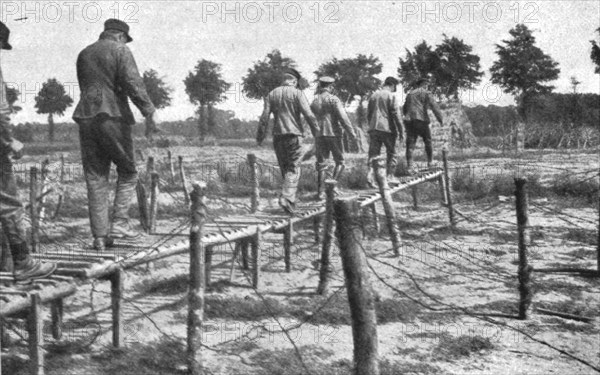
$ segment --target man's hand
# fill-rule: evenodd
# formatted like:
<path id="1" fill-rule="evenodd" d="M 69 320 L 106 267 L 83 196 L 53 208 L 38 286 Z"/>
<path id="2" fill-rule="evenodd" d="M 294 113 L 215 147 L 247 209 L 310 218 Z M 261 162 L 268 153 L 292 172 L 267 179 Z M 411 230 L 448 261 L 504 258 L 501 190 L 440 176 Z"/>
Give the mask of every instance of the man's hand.
<path id="1" fill-rule="evenodd" d="M 157 111 L 154 111 L 152 114 L 147 117 L 145 122 L 146 128 L 145 134 L 146 138 L 150 139 L 151 140 L 154 134 L 159 133 L 160 131 L 157 126 L 159 120 L 157 115 Z"/>
<path id="2" fill-rule="evenodd" d="M 10 145 L 10 147 L 12 154 L 13 159 L 17 160 L 21 158 L 23 155 L 23 144 L 19 141 L 15 139 L 13 139 Z"/>
<path id="3" fill-rule="evenodd" d="M 256 140 L 258 145 L 260 146 L 264 140 L 266 136 L 266 127 L 261 124 L 259 124 L 259 126 L 257 130 Z"/>

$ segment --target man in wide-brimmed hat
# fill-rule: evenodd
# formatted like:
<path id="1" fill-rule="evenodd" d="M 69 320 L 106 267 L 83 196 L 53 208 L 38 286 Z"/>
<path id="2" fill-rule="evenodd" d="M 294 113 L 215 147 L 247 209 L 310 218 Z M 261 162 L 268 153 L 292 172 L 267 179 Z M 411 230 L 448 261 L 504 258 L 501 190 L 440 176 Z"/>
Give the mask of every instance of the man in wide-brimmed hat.
<path id="1" fill-rule="evenodd" d="M 422 137 L 424 143 L 428 168 L 433 167 L 433 155 L 432 140 L 430 128 L 430 120 L 427 109 L 431 109 L 439 122 L 443 127 L 443 116 L 439 107 L 432 94 L 427 88 L 430 82 L 428 77 L 421 77 L 416 82 L 417 87 L 408 94 L 402 111 L 407 118 L 405 125 L 407 135 L 406 138 L 406 150 L 407 168 L 408 174 L 412 174 L 416 172 L 413 162 L 413 152 L 415 148 L 418 137 Z"/>
<path id="2" fill-rule="evenodd" d="M 127 23 L 116 19 L 108 19 L 104 25 L 104 29 L 98 41 L 85 48 L 79 55 L 77 61 L 77 74 L 82 97 L 75 110 L 73 117 L 79 126 L 82 158 L 88 192 L 90 224 L 96 250 L 103 251 L 108 246 L 112 246 L 114 238 L 133 240 L 142 234 L 130 226 L 128 210 L 138 180 L 131 132 L 135 120 L 128 103 L 129 98 L 146 118 L 146 136 L 156 131 L 156 110 L 148 95 L 132 53 L 126 44 L 132 41 Z M 112 222 L 109 226 L 108 181 L 111 163 L 117 166 L 118 180 L 113 209 Z"/>
<path id="3" fill-rule="evenodd" d="M 335 79 L 331 77 L 325 76 L 319 78 L 319 85 L 314 99 L 311 105 L 311 108 L 317 119 L 320 129 L 317 138 L 315 139 L 316 149 L 316 164 L 318 183 L 317 199 L 321 201 L 324 197 L 324 183 L 326 171 L 329 167 L 327 160 L 331 154 L 336 165 L 330 178 L 337 180 L 345 169 L 342 139 L 345 130 L 349 134 L 351 138 L 356 139 L 356 133 L 351 123 L 340 99 L 332 93 Z"/>
<path id="4" fill-rule="evenodd" d="M 14 266 L 13 271 L 15 280 L 19 282 L 26 282 L 32 279 L 47 277 L 56 270 L 56 263 L 44 263 L 34 259 L 30 254 L 30 249 L 27 243 L 23 207 L 18 197 L 16 182 L 13 175 L 11 158 L 18 159 L 22 156 L 23 145 L 17 140 L 12 137 L 10 121 L 8 115 L 11 111 L 7 99 L 6 87 L 3 79 L 2 70 L 0 66 L 0 220 L 4 235 L 8 240 Z M 10 31 L 4 23 L 0 22 L 0 50 L 11 50 L 12 46 L 9 42 Z"/>
<path id="5" fill-rule="evenodd" d="M 282 85 L 271 91 L 265 99 L 264 110 L 260 119 L 257 135 L 257 142 L 261 144 L 266 135 L 271 113 L 274 113 L 273 145 L 284 181 L 278 204 L 289 214 L 293 215 L 295 212 L 297 187 L 300 176 L 300 164 L 303 154 L 301 139 L 304 133 L 301 117 L 304 116 L 313 134 L 316 138 L 319 129 L 316 119 L 304 94 L 297 86 L 302 77 L 297 70 L 289 68 L 285 70 Z"/>
<path id="6" fill-rule="evenodd" d="M 368 105 L 368 112 L 367 116 L 368 122 L 370 143 L 368 152 L 369 162 L 374 158 L 380 155 L 382 146 L 385 146 L 387 157 L 387 170 L 388 182 L 398 182 L 394 175 L 397 163 L 396 150 L 396 144 L 397 140 L 402 140 L 403 136 L 403 122 L 398 103 L 395 95 L 399 81 L 393 77 L 387 77 L 384 82 L 382 88 L 371 95 Z M 369 170 L 368 181 L 371 186 L 375 187 L 372 168 L 369 164 Z"/>

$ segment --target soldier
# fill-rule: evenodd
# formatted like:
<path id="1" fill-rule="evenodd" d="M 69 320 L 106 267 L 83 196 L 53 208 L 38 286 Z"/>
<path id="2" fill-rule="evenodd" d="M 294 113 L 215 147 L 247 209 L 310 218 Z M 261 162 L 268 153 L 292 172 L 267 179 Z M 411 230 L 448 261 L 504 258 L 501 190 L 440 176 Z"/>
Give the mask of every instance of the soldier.
<path id="1" fill-rule="evenodd" d="M 290 215 L 295 215 L 295 208 L 297 187 L 300 176 L 300 164 L 303 154 L 300 140 L 304 133 L 304 129 L 301 120 L 302 115 L 306 120 L 315 139 L 319 130 L 315 117 L 304 94 L 297 86 L 302 77 L 299 72 L 294 69 L 285 69 L 283 84 L 271 91 L 265 99 L 264 104 L 264 110 L 260 119 L 257 135 L 257 143 L 260 145 L 266 136 L 270 115 L 274 113 L 273 145 L 284 181 L 278 204 Z"/>
<path id="2" fill-rule="evenodd" d="M 335 167 L 332 176 L 332 178 L 337 180 L 345 169 L 343 151 L 343 133 L 345 129 L 352 138 L 356 139 L 356 134 L 339 98 L 332 94 L 334 79 L 330 77 L 320 77 L 316 97 L 311 105 L 311 108 L 317 119 L 320 129 L 317 138 L 315 139 L 317 160 L 316 165 L 318 176 L 318 187 L 317 200 L 323 200 L 325 173 L 328 167 L 327 160 L 331 154 L 335 163 Z"/>
<path id="3" fill-rule="evenodd" d="M 393 77 L 386 77 L 382 88 L 371 95 L 368 106 L 368 120 L 370 144 L 368 154 L 369 162 L 380 154 L 382 145 L 386 147 L 387 159 L 387 180 L 392 183 L 397 182 L 394 174 L 397 163 L 396 152 L 396 140 L 402 140 L 403 136 L 403 132 L 402 127 L 403 123 L 396 97 L 394 94 L 397 90 L 398 80 Z M 375 187 L 372 170 L 370 166 L 368 179 L 370 186 Z"/>
<path id="4" fill-rule="evenodd" d="M 11 157 L 18 160 L 22 155 L 23 145 L 17 140 L 12 137 L 9 117 L 10 109 L 7 99 L 6 87 L 3 78 L 2 71 L 0 66 L 0 217 L 3 233 L 7 237 L 14 265 L 13 274 L 15 281 L 22 283 L 35 279 L 50 276 L 56 269 L 56 263 L 43 263 L 32 258 L 26 239 L 26 230 L 23 218 L 24 214 L 22 205 L 18 197 L 16 182 L 13 174 Z M 10 31 L 4 23 L 0 22 L 0 50 L 11 50 L 12 47 L 9 42 Z"/>
<path id="5" fill-rule="evenodd" d="M 425 147 L 428 168 L 433 168 L 433 156 L 431 132 L 429 125 L 430 121 L 427 109 L 431 108 L 435 115 L 441 126 L 443 126 L 443 117 L 440 108 L 427 88 L 429 81 L 427 78 L 421 78 L 416 81 L 417 88 L 413 90 L 407 95 L 403 110 L 404 115 L 408 118 L 405 125 L 407 134 L 406 147 L 407 170 L 409 174 L 415 173 L 413 162 L 413 152 L 415 148 L 418 137 L 422 137 Z"/>
<path id="6" fill-rule="evenodd" d="M 89 210 L 91 229 L 94 238 L 93 247 L 98 251 L 103 251 L 106 247 L 113 246 L 113 238 L 133 239 L 140 237 L 140 233 L 132 229 L 129 220 L 128 210 L 137 182 L 137 174 L 131 133 L 135 120 L 128 103 L 129 97 L 146 118 L 146 137 L 156 131 L 156 111 L 147 93 L 133 56 L 126 44 L 132 41 L 127 23 L 110 18 L 104 23 L 105 29 L 98 41 L 87 47 L 79 54 L 77 62 L 77 74 L 82 97 L 75 110 L 73 117 L 79 126 L 82 159 L 88 191 Z M 111 162 L 117 166 L 118 180 L 114 203 L 112 224 L 109 231 L 108 194 L 108 180 Z"/>

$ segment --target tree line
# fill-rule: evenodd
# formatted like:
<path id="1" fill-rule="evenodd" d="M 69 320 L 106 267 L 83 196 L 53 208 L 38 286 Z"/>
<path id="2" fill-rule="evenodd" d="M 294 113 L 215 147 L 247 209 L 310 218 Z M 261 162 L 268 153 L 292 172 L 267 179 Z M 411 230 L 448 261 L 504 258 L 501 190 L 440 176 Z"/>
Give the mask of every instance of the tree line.
<path id="1" fill-rule="evenodd" d="M 506 92 L 515 96 L 519 116 L 526 122 L 534 109 L 534 104 L 539 107 L 542 96 L 552 93 L 554 86 L 548 84 L 558 78 L 560 71 L 558 63 L 538 47 L 532 31 L 523 24 L 518 24 L 508 32 L 511 38 L 495 45 L 497 58 L 490 69 L 492 83 L 499 85 Z M 412 49 L 405 49 L 405 57 L 399 58 L 398 76 L 405 90 L 413 89 L 418 78 L 427 76 L 430 80 L 432 92 L 441 100 L 460 100 L 460 91 L 472 89 L 481 82 L 483 74 L 480 63 L 480 57 L 473 52 L 473 48 L 461 39 L 443 34 L 443 42 L 433 47 L 423 40 Z M 379 58 L 373 55 L 359 54 L 351 58 L 339 59 L 334 57 L 319 66 L 313 74 L 318 77 L 331 76 L 337 79 L 333 87 L 346 106 L 358 101 L 357 116 L 358 127 L 364 128 L 366 118 L 363 104 L 382 83 L 377 77 L 384 67 Z M 226 93 L 232 84 L 223 79 L 221 64 L 201 58 L 184 79 L 185 91 L 191 103 L 197 106 L 198 132 L 202 141 L 208 134 L 217 135 L 216 124 L 224 122 L 216 120 L 215 106 L 226 100 Z M 266 55 L 264 59 L 255 62 L 242 79 L 242 91 L 248 98 L 261 100 L 282 81 L 283 69 L 288 68 L 297 68 L 297 62 L 276 49 Z M 35 100 L 37 113 L 48 115 L 50 141 L 54 140 L 54 115 L 62 116 L 64 112 L 73 102 L 61 83 L 53 78 L 44 83 Z M 143 73 L 143 79 L 151 99 L 158 109 L 168 107 L 171 103 L 173 90 L 156 71 L 152 69 Z M 600 41 L 591 41 L 591 59 L 595 65 L 595 73 L 600 74 Z M 18 99 L 19 93 L 16 88 L 8 88 L 8 100 L 15 112 L 22 108 L 13 105 Z M 575 91 L 579 81 L 574 77 L 570 78 Z M 308 80 L 300 83 L 303 89 L 310 86 Z M 600 36 L 600 27 L 596 31 Z"/>

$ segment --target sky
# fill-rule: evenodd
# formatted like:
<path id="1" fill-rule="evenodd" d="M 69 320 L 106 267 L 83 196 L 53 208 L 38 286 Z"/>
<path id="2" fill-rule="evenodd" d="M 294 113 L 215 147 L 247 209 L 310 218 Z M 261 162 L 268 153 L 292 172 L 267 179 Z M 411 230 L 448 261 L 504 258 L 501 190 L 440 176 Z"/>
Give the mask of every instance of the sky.
<path id="1" fill-rule="evenodd" d="M 334 57 L 345 58 L 363 54 L 373 54 L 383 62 L 383 71 L 379 78 L 397 74 L 398 60 L 423 39 L 433 46 L 443 41 L 442 34 L 463 39 L 481 59 L 481 66 L 485 74 L 480 85 L 461 96 L 466 105 L 509 105 L 515 103 L 513 98 L 491 83 L 489 69 L 496 58 L 495 45 L 510 37 L 508 31 L 518 23 L 524 23 L 533 30 L 539 47 L 557 61 L 561 70 L 559 79 L 552 83 L 558 92 L 571 92 L 570 76 L 575 76 L 581 82 L 578 92 L 600 93 L 600 75 L 594 73 L 594 66 L 590 59 L 591 40 L 600 38 L 595 31 L 600 25 L 600 1 L 273 1 L 0 1 L 0 18 L 11 30 L 12 51 L 0 53 L 0 61 L 5 80 L 20 89 L 22 111 L 13 117 L 13 122 L 46 122 L 46 115 L 35 114 L 34 97 L 47 79 L 56 78 L 64 84 L 76 103 L 79 99 L 75 63 L 78 53 L 98 38 L 106 18 L 118 18 L 129 22 L 134 41 L 129 44 L 141 72 L 155 69 L 173 89 L 172 105 L 160 111 L 160 120 L 183 120 L 194 115 L 195 109 L 186 95 L 183 80 L 201 58 L 222 64 L 223 79 L 233 84 L 225 100 L 218 108 L 234 111 L 240 119 L 253 119 L 260 115 L 263 105 L 242 95 L 241 80 L 253 64 L 275 48 L 297 61 L 300 72 L 310 80 L 315 78 L 313 72 L 322 64 Z M 75 105 L 68 109 L 59 121 L 70 121 Z M 309 89 L 305 91 L 310 100 L 313 91 Z"/>

